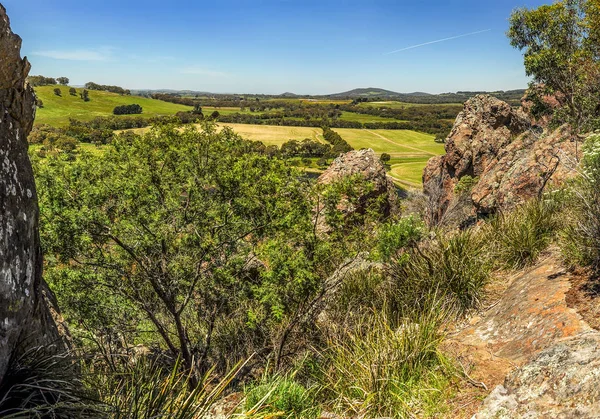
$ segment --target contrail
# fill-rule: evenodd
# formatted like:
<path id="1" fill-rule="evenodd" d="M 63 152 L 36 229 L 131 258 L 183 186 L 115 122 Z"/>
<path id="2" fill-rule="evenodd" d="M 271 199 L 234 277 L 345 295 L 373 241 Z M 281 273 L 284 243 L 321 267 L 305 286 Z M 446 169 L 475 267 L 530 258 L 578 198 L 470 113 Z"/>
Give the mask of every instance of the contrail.
<path id="1" fill-rule="evenodd" d="M 383 54 L 384 55 L 388 55 L 408 50 L 413 49 L 432 44 L 443 42 L 460 38 L 474 35 L 491 31 L 491 29 L 483 30 L 464 34 L 447 38 L 441 39 L 420 44 L 411 46 L 396 50 Z"/>

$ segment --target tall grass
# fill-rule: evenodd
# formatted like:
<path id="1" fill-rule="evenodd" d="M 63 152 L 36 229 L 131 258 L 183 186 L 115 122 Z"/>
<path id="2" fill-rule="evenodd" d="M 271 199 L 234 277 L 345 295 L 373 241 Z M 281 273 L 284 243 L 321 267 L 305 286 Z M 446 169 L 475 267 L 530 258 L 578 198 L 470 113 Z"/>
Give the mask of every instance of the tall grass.
<path id="1" fill-rule="evenodd" d="M 315 398 L 315 388 L 307 388 L 294 379 L 294 373 L 287 375 L 265 375 L 258 383 L 249 386 L 245 388 L 245 408 L 242 417 L 254 418 L 279 417 L 289 419 L 312 419 L 318 417 L 320 412 L 320 408 Z"/>
<path id="2" fill-rule="evenodd" d="M 10 361 L 7 372 L 2 378 L 0 385 L 0 418 L 96 418 L 99 414 L 96 403 L 84 389 L 84 385 L 79 378 L 77 368 L 70 353 L 58 354 L 49 347 L 33 347 Z"/>
<path id="3" fill-rule="evenodd" d="M 381 417 L 381 416 L 402 418 L 435 411 L 444 408 L 441 402 L 443 389 L 447 384 L 452 373 L 451 365 L 442 354 L 439 347 L 444 337 L 440 327 L 447 314 L 442 303 L 430 305 L 429 310 L 421 312 L 416 316 L 404 317 L 395 322 L 397 326 L 393 326 L 383 314 L 374 311 L 370 317 L 365 317 L 362 323 L 352 328 L 332 329 L 328 331 L 327 347 L 322 354 L 320 384 L 322 388 L 320 397 L 328 408 L 343 416 Z"/>
<path id="4" fill-rule="evenodd" d="M 542 251 L 547 248 L 558 229 L 559 223 L 557 215 L 561 205 L 559 199 L 533 199 L 518 207 L 511 212 L 501 214 L 490 222 L 483 234 L 495 266 L 503 268 L 519 269 L 532 264 L 536 261 Z"/>
<path id="5" fill-rule="evenodd" d="M 389 275 L 393 285 L 393 295 L 391 300 L 398 310 L 413 309 L 419 311 L 427 311 L 431 301 L 429 297 L 433 291 L 439 297 L 443 299 L 459 313 L 463 313 L 477 306 L 483 294 L 484 288 L 490 277 L 490 265 L 486 253 L 482 237 L 469 230 L 452 234 L 438 234 L 437 238 L 417 245 L 406 250 L 408 256 L 398 259 L 390 265 Z"/>
<path id="6" fill-rule="evenodd" d="M 122 372 L 114 375 L 94 375 L 90 384 L 94 385 L 104 408 L 105 415 L 113 419 L 194 419 L 206 417 L 210 409 L 223 394 L 239 370 L 235 368 L 215 383 L 211 382 L 211 372 L 207 373 L 197 387 L 190 389 L 190 373 L 181 372 L 180 363 L 176 362 L 170 370 L 157 366 L 153 362 L 142 360 L 131 365 Z"/>

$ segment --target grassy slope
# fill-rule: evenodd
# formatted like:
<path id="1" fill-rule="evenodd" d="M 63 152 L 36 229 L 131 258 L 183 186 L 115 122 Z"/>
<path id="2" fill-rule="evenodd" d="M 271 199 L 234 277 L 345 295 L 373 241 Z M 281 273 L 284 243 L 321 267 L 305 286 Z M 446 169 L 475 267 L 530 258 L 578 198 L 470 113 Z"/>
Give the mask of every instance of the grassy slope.
<path id="1" fill-rule="evenodd" d="M 49 124 L 55 126 L 66 126 L 70 118 L 82 120 L 90 120 L 98 116 L 107 116 L 112 115 L 113 108 L 120 105 L 139 104 L 143 109 L 143 116 L 173 115 L 179 111 L 190 111 L 190 107 L 142 97 L 132 96 L 123 96 L 109 92 L 89 91 L 90 102 L 84 102 L 78 95 L 83 89 L 77 88 L 78 96 L 69 95 L 69 87 L 65 86 L 42 86 L 35 88 L 38 98 L 43 101 L 44 107 L 37 110 L 36 124 Z M 53 91 L 57 87 L 63 92 L 61 97 L 55 95 Z"/>

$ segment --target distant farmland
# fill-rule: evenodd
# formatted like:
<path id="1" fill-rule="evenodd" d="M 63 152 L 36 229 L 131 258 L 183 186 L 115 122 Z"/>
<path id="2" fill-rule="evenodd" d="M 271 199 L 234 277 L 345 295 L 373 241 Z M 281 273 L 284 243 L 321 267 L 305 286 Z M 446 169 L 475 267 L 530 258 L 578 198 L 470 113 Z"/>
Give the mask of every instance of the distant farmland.
<path id="1" fill-rule="evenodd" d="M 444 153 L 444 145 L 434 142 L 434 136 L 413 131 L 403 130 L 373 130 L 336 128 L 335 130 L 350 144 L 356 149 L 365 148 L 372 148 L 377 154 L 388 153 L 392 158 L 389 163 L 391 167 L 390 175 L 401 185 L 416 188 L 421 186 L 422 182 L 421 178 L 423 169 L 430 158 Z M 267 145 L 280 145 L 291 139 L 300 140 L 307 138 L 316 139 L 323 142 L 321 129 L 317 128 L 238 124 L 223 124 L 231 127 L 244 138 L 260 141 Z"/>
<path id="2" fill-rule="evenodd" d="M 112 116 L 114 107 L 122 105 L 137 104 L 142 106 L 144 113 L 140 116 L 149 117 L 164 115 L 173 115 L 180 111 L 190 111 L 191 107 L 138 96 L 127 96 L 101 91 L 88 90 L 90 101 L 85 103 L 79 95 L 84 88 L 76 88 L 77 96 L 69 95 L 70 86 L 40 86 L 35 88 L 36 95 L 43 103 L 43 108 L 38 108 L 35 121 L 36 124 L 49 124 L 55 126 L 67 126 L 70 118 L 85 121 L 101 116 Z M 54 88 L 59 88 L 62 93 L 61 97 L 54 94 Z"/>

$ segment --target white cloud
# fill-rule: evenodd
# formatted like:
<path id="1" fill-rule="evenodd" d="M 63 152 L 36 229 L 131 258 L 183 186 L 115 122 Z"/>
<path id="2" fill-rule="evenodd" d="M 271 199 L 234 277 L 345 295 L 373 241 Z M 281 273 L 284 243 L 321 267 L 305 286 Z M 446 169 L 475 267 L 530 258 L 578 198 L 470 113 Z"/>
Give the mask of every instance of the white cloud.
<path id="1" fill-rule="evenodd" d="M 59 60 L 82 61 L 107 61 L 111 59 L 112 55 L 112 48 L 108 48 L 95 49 L 86 49 L 64 50 L 56 50 L 36 51 L 31 54 L 34 55 Z"/>
<path id="2" fill-rule="evenodd" d="M 223 72 L 215 71 L 200 67 L 191 66 L 189 67 L 185 67 L 180 70 L 180 74 L 197 75 L 201 75 L 211 77 L 225 77 L 229 75 Z"/>

